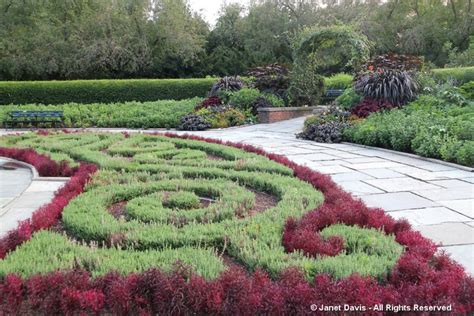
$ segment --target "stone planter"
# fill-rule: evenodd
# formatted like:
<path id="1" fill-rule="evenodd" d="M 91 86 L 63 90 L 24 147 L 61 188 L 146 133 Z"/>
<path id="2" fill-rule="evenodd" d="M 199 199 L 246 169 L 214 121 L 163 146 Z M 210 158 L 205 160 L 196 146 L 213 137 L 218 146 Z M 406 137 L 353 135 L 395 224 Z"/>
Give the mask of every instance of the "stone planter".
<path id="1" fill-rule="evenodd" d="M 267 108 L 258 108 L 258 117 L 259 123 L 271 123 L 286 120 L 303 116 L 311 115 L 313 111 L 316 107 L 271 107 Z"/>

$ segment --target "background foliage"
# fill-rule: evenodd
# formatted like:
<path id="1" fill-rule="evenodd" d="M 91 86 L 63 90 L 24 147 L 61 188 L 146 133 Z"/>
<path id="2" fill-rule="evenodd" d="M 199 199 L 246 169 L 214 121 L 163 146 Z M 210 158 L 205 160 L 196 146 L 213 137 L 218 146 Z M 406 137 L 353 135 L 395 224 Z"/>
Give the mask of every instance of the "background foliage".
<path id="1" fill-rule="evenodd" d="M 303 29 L 347 25 L 373 42 L 373 54 L 392 52 L 425 56 L 425 60 L 439 66 L 472 66 L 472 50 L 469 46 L 473 20 L 471 0 L 357 1 L 325 1 L 326 7 L 321 6 L 321 1 L 307 0 L 264 0 L 252 1 L 249 9 L 233 4 L 222 7 L 216 24 L 212 29 L 200 15 L 192 11 L 187 0 L 26 0 L 22 1 L 0 0 L 0 80 L 82 79 L 103 78 L 186 77 L 200 77 L 206 75 L 229 75 L 244 74 L 247 69 L 271 63 L 291 64 L 293 60 L 291 44 Z"/>

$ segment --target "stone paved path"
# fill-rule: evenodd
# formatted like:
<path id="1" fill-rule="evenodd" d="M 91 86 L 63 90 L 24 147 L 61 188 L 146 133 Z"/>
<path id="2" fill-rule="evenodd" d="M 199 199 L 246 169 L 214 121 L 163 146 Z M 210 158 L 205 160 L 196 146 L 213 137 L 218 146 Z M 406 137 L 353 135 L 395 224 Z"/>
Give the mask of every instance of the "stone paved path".
<path id="1" fill-rule="evenodd" d="M 6 164 L 10 165 L 13 160 L 0 158 L 0 239 L 9 231 L 18 227 L 18 222 L 30 218 L 32 213 L 42 205 L 51 201 L 55 191 L 63 185 L 67 179 L 61 178 L 48 178 L 38 177 L 37 173 L 29 167 L 24 165 L 12 170 L 9 168 L 1 168 Z"/>
<path id="2" fill-rule="evenodd" d="M 367 205 L 382 208 L 396 219 L 405 218 L 418 230 L 427 237 L 443 245 L 439 248 L 449 252 L 453 258 L 466 267 L 469 272 L 474 276 L 474 172 L 468 168 L 458 167 L 398 153 L 348 144 L 328 144 L 296 139 L 294 135 L 302 130 L 304 117 L 271 124 L 264 124 L 221 130 L 214 130 L 192 133 L 202 136 L 237 142 L 243 142 L 261 147 L 266 151 L 284 155 L 296 162 L 331 176 L 342 188 L 365 201 Z"/>
<path id="3" fill-rule="evenodd" d="M 474 174 L 471 169 L 389 151 L 348 144 L 328 144 L 296 139 L 294 135 L 302 129 L 304 117 L 271 124 L 264 124 L 219 130 L 214 130 L 192 133 L 203 136 L 236 142 L 242 142 L 260 147 L 267 151 L 284 155 L 296 162 L 332 176 L 333 180 L 347 191 L 362 199 L 370 206 L 382 208 L 395 218 L 406 218 L 414 227 L 427 237 L 442 245 L 440 249 L 447 251 L 453 258 L 466 267 L 468 271 L 474 276 Z M 110 131 L 127 131 L 124 129 L 106 129 Z M 105 129 L 88 129 L 103 131 Z M 155 130 L 148 130 L 144 132 L 152 132 Z"/>

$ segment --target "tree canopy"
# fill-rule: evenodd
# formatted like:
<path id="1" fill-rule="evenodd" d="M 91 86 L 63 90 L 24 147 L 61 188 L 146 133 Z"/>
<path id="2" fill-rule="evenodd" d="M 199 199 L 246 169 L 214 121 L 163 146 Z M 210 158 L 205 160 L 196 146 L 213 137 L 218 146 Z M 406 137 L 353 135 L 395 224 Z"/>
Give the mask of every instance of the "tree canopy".
<path id="1" fill-rule="evenodd" d="M 187 0 L 0 0 L 0 80 L 20 80 L 98 78 L 181 77 L 213 75 L 232 75 L 245 73 L 249 68 L 277 62 L 290 65 L 293 61 L 292 47 L 305 28 L 316 29 L 331 26 L 344 25 L 365 36 L 373 43 L 373 54 L 392 52 L 419 55 L 437 66 L 472 64 L 472 58 L 465 57 L 469 44 L 469 36 L 473 34 L 473 12 L 471 0 L 415 0 L 411 1 L 391 0 L 343 0 L 339 1 L 295 0 L 253 0 L 248 8 L 233 4 L 222 7 L 216 24 L 212 29 L 198 13 L 192 11 Z"/>

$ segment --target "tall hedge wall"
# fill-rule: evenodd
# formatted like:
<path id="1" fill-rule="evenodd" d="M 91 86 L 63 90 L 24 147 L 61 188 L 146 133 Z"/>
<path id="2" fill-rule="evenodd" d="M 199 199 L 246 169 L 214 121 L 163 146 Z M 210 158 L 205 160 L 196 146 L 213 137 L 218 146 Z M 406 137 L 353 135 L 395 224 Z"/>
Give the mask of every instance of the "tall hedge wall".
<path id="1" fill-rule="evenodd" d="M 33 103 L 52 104 L 60 104 L 72 102 L 79 103 L 107 103 L 131 101 L 145 102 L 145 101 L 168 100 L 172 99 L 177 100 L 206 96 L 212 85 L 217 80 L 214 78 L 200 78 L 198 79 L 140 79 L 118 80 L 85 80 L 63 81 L 22 81 L 0 82 L 0 104 L 29 104 Z"/>
<path id="2" fill-rule="evenodd" d="M 461 85 L 470 81 L 474 81 L 474 67 L 460 67 L 458 68 L 444 68 L 434 69 L 432 70 L 436 79 L 445 81 L 446 80 L 450 78 L 454 79 Z"/>

